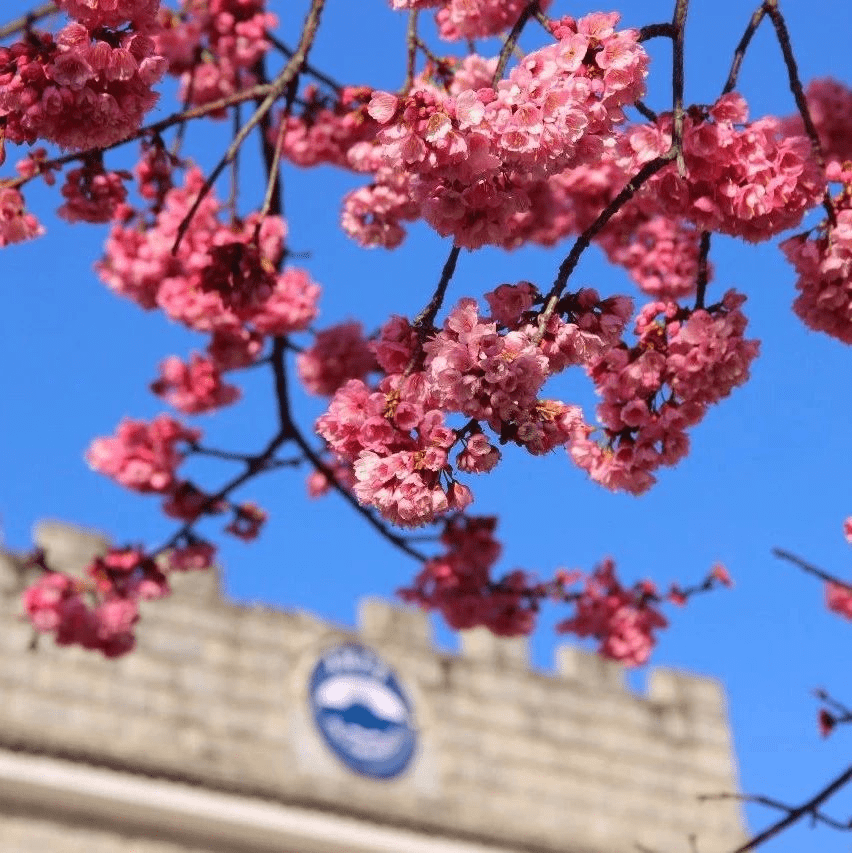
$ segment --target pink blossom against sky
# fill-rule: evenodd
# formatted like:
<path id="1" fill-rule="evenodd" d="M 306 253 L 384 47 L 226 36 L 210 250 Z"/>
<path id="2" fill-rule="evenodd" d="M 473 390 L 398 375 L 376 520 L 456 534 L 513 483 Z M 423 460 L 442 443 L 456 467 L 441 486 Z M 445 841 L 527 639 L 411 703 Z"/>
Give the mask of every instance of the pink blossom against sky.
<path id="1" fill-rule="evenodd" d="M 651 575 L 663 586 L 701 579 L 718 560 L 728 568 L 737 585 L 668 610 L 672 626 L 662 633 L 651 664 L 681 667 L 720 677 L 727 687 L 743 790 L 797 804 L 847 765 L 849 730 L 841 728 L 826 741 L 818 733 L 812 688 L 822 687 L 852 702 L 847 662 L 851 625 L 825 610 L 821 585 L 770 556 L 773 545 L 791 550 L 841 577 L 852 578 L 852 551 L 843 536 L 842 521 L 852 513 L 852 462 L 848 443 L 852 349 L 804 327 L 793 312 L 795 272 L 775 244 L 753 247 L 732 238 L 713 236 L 711 295 L 733 288 L 748 294 L 749 336 L 762 341 L 750 382 L 714 407 L 691 433 L 691 454 L 676 467 L 659 471 L 658 483 L 641 498 L 607 492 L 589 481 L 559 450 L 540 459 L 507 448 L 498 470 L 476 481 L 476 511 L 501 517 L 497 533 L 505 546 L 499 572 L 522 568 L 548 575 L 558 566 L 587 569 L 610 554 L 627 580 Z M 203 349 L 203 338 L 113 295 L 93 273 L 107 227 L 67 223 L 52 213 L 64 202 L 58 190 L 36 182 L 26 189 L 27 204 L 47 229 L 45 237 L 0 252 L 0 281 L 9 301 L 0 321 L 4 410 L 0 520 L 6 546 L 25 549 L 33 522 L 50 516 L 101 529 L 123 542 L 157 545 L 173 531 L 156 498 L 130 494 L 88 468 L 82 456 L 93 438 L 111 434 L 123 417 L 150 420 L 167 406 L 147 390 L 165 357 Z M 417 566 L 380 539 L 334 495 L 308 500 L 304 472 L 286 471 L 253 481 L 236 499 L 259 504 L 270 515 L 257 541 L 221 541 L 229 594 L 307 611 L 352 625 L 358 596 L 387 595 L 410 583 Z M 369 332 L 394 313 L 412 316 L 425 305 L 450 246 L 422 223 L 411 226 L 406 244 L 394 251 L 359 249 L 339 228 L 340 199 L 364 179 L 329 169 L 305 170 L 283 165 L 290 247 L 323 290 L 317 328 L 357 318 Z M 329 3 L 311 61 L 344 82 L 395 90 L 404 73 L 404 17 L 382 0 Z M 687 34 L 686 100 L 709 104 L 717 98 L 752 5 L 739 0 L 692 0 Z M 846 0 L 782 1 L 804 81 L 829 74 L 852 85 L 852 56 L 846 47 L 852 16 Z M 525 279 L 548 288 L 568 247 L 511 252 L 488 248 L 461 255 L 447 303 Z M 198 416 L 207 443 L 236 450 L 259 450 L 276 428 L 267 373 L 233 374 L 244 396 L 218 416 Z M 751 118 L 794 111 L 778 47 L 762 27 L 744 64 L 740 89 L 748 100 Z M 586 253 L 571 282 L 609 294 L 638 293 L 621 270 L 609 267 L 598 249 Z M 786 833 L 766 849 L 780 853 L 849 851 L 849 836 L 802 827 Z M 187 146 L 208 170 L 228 144 L 229 122 L 188 131 Z M 648 43 L 652 59 L 648 104 L 661 111 L 668 107 L 668 43 Z M 625 1 L 624 24 L 636 26 L 670 19 L 672 0 Z M 535 664 L 549 669 L 557 639 L 551 628 L 565 615 L 552 608 L 532 641 Z M 595 402 L 591 384 L 574 374 L 556 384 L 563 398 L 591 410 Z M 308 3 L 274 0 L 284 39 L 292 41 Z M 252 141 L 242 167 L 246 206 L 263 201 Z M 233 473 L 227 462 L 191 460 L 189 469 L 215 482 Z M 295 407 L 302 424 L 319 416 L 324 403 L 295 389 Z M 852 810 L 852 791 L 833 799 L 827 811 L 842 818 Z M 174 109 L 174 85 L 166 82 L 154 119 Z M 774 813 L 754 808 L 748 812 L 753 830 L 771 822 Z M 134 150 L 106 158 L 112 168 L 131 168 Z M 21 0 L 5 0 L 3 21 L 28 9 Z M 552 13 L 595 10 L 554 0 Z M 441 643 L 455 645 L 449 630 L 437 627 Z M 19 155 L 9 144 L 5 176 Z M 639 687 L 644 678 L 642 669 L 630 679 Z"/>

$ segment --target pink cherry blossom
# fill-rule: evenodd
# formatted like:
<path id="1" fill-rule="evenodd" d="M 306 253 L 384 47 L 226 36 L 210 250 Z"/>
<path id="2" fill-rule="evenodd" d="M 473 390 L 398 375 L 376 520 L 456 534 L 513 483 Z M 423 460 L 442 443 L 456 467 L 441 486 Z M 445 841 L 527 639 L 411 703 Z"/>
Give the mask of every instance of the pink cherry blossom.
<path id="1" fill-rule="evenodd" d="M 646 663 L 656 642 L 655 631 L 667 627 L 667 620 L 647 597 L 641 586 L 633 589 L 625 588 L 615 575 L 615 563 L 608 559 L 601 563 L 585 582 L 583 593 L 576 601 L 576 614 L 571 618 L 560 623 L 556 629 L 561 632 L 573 633 L 580 637 L 593 637 L 600 642 L 598 651 L 605 656 L 632 665 L 640 665 Z"/>
<path id="2" fill-rule="evenodd" d="M 0 247 L 4 247 L 10 244 L 22 242 L 44 235 L 44 229 L 38 222 L 34 215 L 26 211 L 24 199 L 20 192 L 15 188 L 0 188 Z"/>
<path id="3" fill-rule="evenodd" d="M 92 442 L 86 454 L 86 459 L 91 468 L 110 477 L 126 488 L 143 493 L 160 493 L 168 491 L 174 482 L 176 469 L 184 459 L 178 448 L 179 444 L 196 442 L 200 437 L 202 432 L 184 426 L 166 415 L 160 415 L 149 423 L 126 419 L 118 426 L 115 437 L 99 438 Z"/>
<path id="4" fill-rule="evenodd" d="M 797 272 L 796 289 L 800 292 L 793 306 L 795 312 L 809 328 L 823 332 L 846 343 L 852 343 L 852 192 L 852 168 L 842 172 L 844 190 L 834 201 L 835 223 L 824 222 L 812 232 L 798 235 L 783 242 L 780 247 Z"/>
<path id="5" fill-rule="evenodd" d="M 131 30 L 118 35 L 113 43 L 104 39 L 99 30 L 90 30 L 80 23 L 70 23 L 54 37 L 48 34 L 33 33 L 29 40 L 0 48 L 0 115 L 5 121 L 5 137 L 14 142 L 31 144 L 38 139 L 49 140 L 64 148 L 79 150 L 110 145 L 126 137 L 140 126 L 143 117 L 155 104 L 158 98 L 151 88 L 165 73 L 165 59 L 156 53 L 152 39 Z"/>
<path id="6" fill-rule="evenodd" d="M 369 373 L 377 368 L 376 360 L 363 334 L 361 324 L 356 322 L 344 322 L 317 332 L 312 346 L 298 355 L 296 363 L 299 377 L 306 388 L 313 394 L 330 396 L 348 379 L 364 379 Z"/>

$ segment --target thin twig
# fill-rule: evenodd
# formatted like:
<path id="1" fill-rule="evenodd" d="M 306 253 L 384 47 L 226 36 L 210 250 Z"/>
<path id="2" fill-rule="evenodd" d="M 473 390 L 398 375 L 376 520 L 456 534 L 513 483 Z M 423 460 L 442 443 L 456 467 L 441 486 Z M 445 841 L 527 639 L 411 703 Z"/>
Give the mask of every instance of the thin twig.
<path id="1" fill-rule="evenodd" d="M 54 2 L 47 2 L 14 20 L 0 27 L 0 40 L 4 39 L 10 36 L 30 29 L 33 23 L 45 18 L 59 13 L 59 10 Z"/>
<path id="2" fill-rule="evenodd" d="M 406 63 L 406 74 L 404 83 L 401 90 L 401 94 L 405 95 L 409 92 L 413 84 L 416 70 L 416 56 L 419 43 L 418 30 L 418 22 L 419 12 L 416 8 L 408 12 L 406 39 L 407 52 Z"/>
<path id="3" fill-rule="evenodd" d="M 676 0 L 672 23 L 673 33 L 672 95 L 673 109 L 672 132 L 672 145 L 676 151 L 676 158 L 678 173 L 683 177 L 686 171 L 683 154 L 684 98 L 684 46 L 685 26 L 688 10 L 689 0 Z"/>
<path id="4" fill-rule="evenodd" d="M 437 313 L 440 309 L 449 283 L 455 271 L 457 261 L 461 250 L 459 246 L 453 246 L 445 262 L 440 279 L 431 300 L 417 316 L 414 320 L 412 325 L 419 330 L 428 331 L 432 326 Z"/>
<path id="5" fill-rule="evenodd" d="M 702 231 L 700 238 L 698 258 L 697 288 L 695 308 L 700 309 L 704 308 L 705 302 L 705 294 L 709 276 L 709 269 L 708 260 L 711 238 L 711 233 L 708 231 Z"/>
<path id="6" fill-rule="evenodd" d="M 762 3 L 761 6 L 753 13 L 741 39 L 736 47 L 728 77 L 722 91 L 723 95 L 733 91 L 736 86 L 743 60 L 752 39 L 759 26 L 766 14 L 766 10 Z"/>
<path id="7" fill-rule="evenodd" d="M 746 853 L 757 848 L 809 814 L 816 820 L 821 820 L 838 828 L 847 829 L 851 827 L 822 815 L 817 808 L 852 780 L 852 765 L 812 798 L 798 807 L 790 807 L 765 797 L 752 797 L 726 793 L 711 795 L 704 795 L 699 798 L 704 800 L 733 798 L 758 803 L 783 810 L 787 812 L 784 817 L 737 848 L 731 853 Z"/>
<path id="8" fill-rule="evenodd" d="M 326 73 L 321 71 L 306 61 L 302 68 L 303 72 L 313 77 L 338 93 L 342 91 L 344 86 Z M 295 51 L 279 39 L 271 32 L 267 31 L 265 35 L 268 41 L 280 52 L 288 59 L 292 58 Z"/>
<path id="9" fill-rule="evenodd" d="M 233 159 L 248 136 L 272 108 L 275 102 L 300 73 L 315 38 L 325 0 L 312 0 L 303 28 L 299 44 L 288 62 L 272 83 L 268 93 L 236 136 L 219 162 L 209 175 L 185 217 L 179 225 L 172 252 L 176 252 L 199 206 L 209 193 L 219 175 Z"/>
<path id="10" fill-rule="evenodd" d="M 545 299 L 545 307 L 539 318 L 539 332 L 543 331 L 571 275 L 584 251 L 588 248 L 592 240 L 647 180 L 675 159 L 676 151 L 673 146 L 666 153 L 648 162 L 638 171 L 584 232 L 578 236 L 570 251 L 560 266 L 554 282 Z"/>
<path id="11" fill-rule="evenodd" d="M 290 114 L 297 87 L 297 79 L 294 78 L 288 90 L 283 112 L 279 119 L 279 127 L 274 146 L 269 138 L 272 125 L 270 113 L 265 114 L 260 121 L 261 149 L 267 175 L 267 182 L 264 197 L 259 214 L 255 231 L 255 240 L 259 238 L 260 230 L 264 217 L 269 213 L 279 216 L 283 215 L 284 208 L 280 174 L 280 160 L 287 119 Z M 264 60 L 262 56 L 258 61 L 254 70 L 259 79 L 266 80 L 266 70 Z M 285 341 L 285 345 L 289 346 L 289 342 Z"/>
<path id="12" fill-rule="evenodd" d="M 674 38 L 675 34 L 672 22 L 662 22 L 664 23 L 653 24 L 644 26 L 639 29 L 639 41 L 643 42 L 657 37 Z"/>
<path id="13" fill-rule="evenodd" d="M 773 25 L 788 73 L 789 85 L 809 139 L 815 158 L 821 169 L 825 169 L 825 159 L 820 138 L 811 116 L 799 75 L 786 22 L 778 6 L 778 0 L 764 0 L 763 6 Z M 836 225 L 836 217 L 833 204 L 827 187 L 823 197 L 823 205 L 831 225 Z"/>
<path id="14" fill-rule="evenodd" d="M 530 17 L 534 16 L 539 10 L 539 4 L 538 0 L 531 0 L 524 9 L 515 24 L 510 31 L 500 52 L 494 76 L 491 84 L 494 85 L 503 77 L 509 59 L 517 44 L 519 38 Z"/>
<path id="15" fill-rule="evenodd" d="M 852 592 L 852 584 L 841 580 L 786 550 L 778 548 L 772 548 L 772 554 L 780 559 L 790 562 L 806 572 L 828 583 L 832 583 Z"/>
<path id="16" fill-rule="evenodd" d="M 533 13 L 533 18 L 550 34 L 552 34 L 552 21 L 546 14 L 539 9 L 536 9 Z"/>
<path id="17" fill-rule="evenodd" d="M 657 113 L 652 110 L 641 100 L 638 100 L 633 103 L 633 107 L 644 117 L 651 122 L 655 122 L 659 119 Z"/>
<path id="18" fill-rule="evenodd" d="M 250 463 L 252 457 L 246 454 L 205 447 L 198 444 L 191 444 L 189 448 L 189 453 L 216 458 L 229 461 L 240 462 L 244 464 Z"/>
<path id="19" fill-rule="evenodd" d="M 236 221 L 238 205 L 239 185 L 239 153 L 234 158 L 231 165 L 230 188 L 228 203 L 228 207 L 230 212 L 232 223 Z M 233 132 L 237 133 L 242 123 L 240 105 L 236 105 L 233 109 Z"/>

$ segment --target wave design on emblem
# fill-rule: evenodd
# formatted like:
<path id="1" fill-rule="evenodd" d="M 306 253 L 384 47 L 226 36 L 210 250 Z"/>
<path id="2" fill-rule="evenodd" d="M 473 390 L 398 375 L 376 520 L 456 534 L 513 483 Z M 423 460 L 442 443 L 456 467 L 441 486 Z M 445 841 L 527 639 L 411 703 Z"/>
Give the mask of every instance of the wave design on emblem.
<path id="1" fill-rule="evenodd" d="M 335 711 L 324 711 L 323 722 L 328 736 L 351 756 L 361 761 L 387 761 L 393 759 L 407 743 L 411 743 L 411 734 L 408 728 L 385 722 L 386 729 L 366 727 L 356 722 L 347 720 L 345 715 L 340 715 Z"/>
<path id="2" fill-rule="evenodd" d="M 340 675 L 328 679 L 317 688 L 314 697 L 316 704 L 324 709 L 341 712 L 341 716 L 349 722 L 353 722 L 369 728 L 382 729 L 394 724 L 407 726 L 409 719 L 409 712 L 402 700 L 386 686 L 380 683 L 365 681 L 364 677 Z"/>

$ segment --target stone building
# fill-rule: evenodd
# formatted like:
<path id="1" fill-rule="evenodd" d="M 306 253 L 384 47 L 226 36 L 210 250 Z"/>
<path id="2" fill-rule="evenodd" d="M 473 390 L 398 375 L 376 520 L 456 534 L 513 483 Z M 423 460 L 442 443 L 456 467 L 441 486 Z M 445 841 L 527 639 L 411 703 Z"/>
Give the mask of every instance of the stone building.
<path id="1" fill-rule="evenodd" d="M 497 639 L 481 631 L 466 632 L 458 656 L 434 649 L 425 615 L 377 600 L 361 602 L 357 632 L 302 613 L 238 604 L 222 598 L 214 575 L 179 578 L 173 597 L 146 607 L 136 652 L 118 661 L 44 640 L 32 651 L 32 631 L 20 617 L 19 593 L 24 579 L 13 555 L 0 556 L 0 644 L 0 849 L 5 853 L 525 853 L 727 853 L 744 840 L 739 807 L 732 801 L 699 802 L 696 795 L 737 789 L 723 690 L 714 680 L 666 669 L 652 670 L 645 697 L 628 690 L 621 667 L 569 646 L 559 648 L 553 673 L 531 669 L 524 643 Z M 104 539 L 53 522 L 39 526 L 36 538 L 56 563 L 74 570 L 105 544 Z"/>

